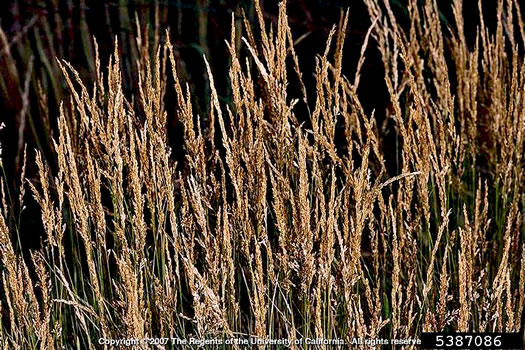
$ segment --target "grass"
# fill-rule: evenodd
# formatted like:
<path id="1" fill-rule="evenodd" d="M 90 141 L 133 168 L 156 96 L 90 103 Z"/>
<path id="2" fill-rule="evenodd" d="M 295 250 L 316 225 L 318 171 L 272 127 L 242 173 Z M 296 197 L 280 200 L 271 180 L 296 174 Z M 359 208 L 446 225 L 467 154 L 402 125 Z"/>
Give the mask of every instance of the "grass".
<path id="1" fill-rule="evenodd" d="M 524 26 L 517 1 L 507 0 L 497 8 L 497 27 L 486 28 L 482 14 L 474 45 L 465 36 L 461 0 L 453 3 L 455 22 L 445 34 L 436 2 L 408 2 L 409 29 L 400 27 L 389 5 L 365 0 L 373 24 L 369 33 L 383 60 L 390 105 L 388 119 L 393 122 L 400 154 L 397 174 L 387 171 L 385 154 L 393 151 L 375 114 L 366 114 L 358 94 L 359 67 L 353 81 L 341 74 L 348 13 L 329 34 L 325 52 L 317 56 L 315 100 L 308 100 L 305 86 L 284 3 L 280 5 L 277 25 L 269 27 L 256 0 L 256 26 L 246 22 L 241 33 L 233 17 L 227 48 L 232 59 L 229 68 L 229 103 L 218 97 L 213 71 L 204 55 L 210 106 L 205 116 L 195 113 L 195 97 L 179 75 L 176 51 L 168 38 L 165 44 L 142 37 L 137 41 L 145 52 L 137 66 L 138 89 L 132 100 L 127 96 L 119 41 L 108 63 L 101 62 L 97 46 L 90 52 L 97 75 L 92 85 L 69 63 L 57 60 L 68 90 L 60 105 L 57 135 L 52 142 L 53 167 L 40 151 L 29 151 L 21 163 L 34 162 L 38 169 L 37 179 L 20 178 L 20 198 L 8 194 L 4 183 L 0 218 L 1 314 L 0 338 L 4 348 L 100 348 L 99 338 L 232 338 L 341 339 L 350 344 L 354 338 L 417 338 L 422 331 L 517 331 L 523 328 L 525 300 L 525 254 L 523 156 L 525 117 Z M 19 245 L 16 224 L 30 192 L 40 207 L 45 238 L 41 248 L 25 251 Z M 178 163 L 168 141 L 166 99 L 175 99 L 178 120 L 183 124 L 183 156 Z M 298 89 L 290 89 L 291 73 L 299 83 Z M 295 112 L 306 103 L 307 116 Z M 343 137 L 336 136 L 338 125 L 342 125 Z M 302 344 L 291 348 L 317 348 Z"/>

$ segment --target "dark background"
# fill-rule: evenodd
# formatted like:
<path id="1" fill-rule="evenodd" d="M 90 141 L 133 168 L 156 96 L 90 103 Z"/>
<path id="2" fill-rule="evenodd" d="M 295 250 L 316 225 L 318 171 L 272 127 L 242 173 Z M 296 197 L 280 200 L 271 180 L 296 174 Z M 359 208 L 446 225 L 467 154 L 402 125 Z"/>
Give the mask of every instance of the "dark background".
<path id="1" fill-rule="evenodd" d="M 229 58 L 225 43 L 230 37 L 232 12 L 240 21 L 243 10 L 257 35 L 258 29 L 253 1 L 211 0 L 166 0 L 162 1 L 134 0 L 107 1 L 83 0 L 7 0 L 0 3 L 0 27 L 3 32 L 0 48 L 0 119 L 6 126 L 0 133 L 3 152 L 2 177 L 8 186 L 7 201 L 11 211 L 20 210 L 17 200 L 20 189 L 20 175 L 22 168 L 24 144 L 28 149 L 26 176 L 31 181 L 36 181 L 35 149 L 39 149 L 53 170 L 52 139 L 57 135 L 56 124 L 60 102 L 69 96 L 64 80 L 56 63 L 56 58 L 68 60 L 90 86 L 95 77 L 93 38 L 97 41 L 103 67 L 107 63 L 114 46 L 114 39 L 118 38 L 127 97 L 131 99 L 137 88 L 136 63 L 139 53 L 135 40 L 138 32 L 135 13 L 140 22 L 139 29 L 143 35 L 155 40 L 155 33 L 160 33 L 159 42 L 165 42 L 165 30 L 169 31 L 178 56 L 179 74 L 191 87 L 197 112 L 201 115 L 207 114 L 209 94 L 202 55 L 207 55 L 213 71 L 220 98 L 225 103 L 229 102 L 228 77 Z M 315 97 L 315 56 L 324 51 L 328 34 L 333 25 L 338 23 L 344 11 L 349 10 L 349 24 L 344 50 L 343 74 L 352 78 L 366 33 L 371 23 L 366 7 L 362 0 L 337 1 L 333 0 L 288 0 L 287 11 L 294 38 L 306 37 L 295 46 L 311 102 Z M 358 93 L 366 113 L 374 111 L 380 127 L 383 123 L 389 98 L 383 82 L 382 62 L 371 38 L 362 72 Z M 27 197 L 19 229 L 21 236 L 29 241 L 29 248 L 38 246 L 41 235 L 40 213 L 36 204 Z M 175 157 L 182 158 L 181 132 L 172 98 L 172 84 L 168 83 L 167 103 L 169 143 L 174 148 Z M 395 173 L 395 127 L 389 123 L 382 129 L 387 166 Z M 472 38 L 477 20 L 477 1 L 465 1 L 464 5 L 467 28 Z M 278 1 L 261 1 L 266 21 L 276 27 Z M 391 0 L 391 5 L 401 23 L 408 24 L 405 1 Z M 451 1 L 439 1 L 443 26 L 454 26 L 447 19 L 452 18 L 450 9 Z M 291 79 L 290 97 L 299 90 Z M 306 113 L 298 105 L 297 116 L 306 119 Z M 39 103 L 40 90 L 45 93 L 44 103 Z M 25 92 L 29 103 L 23 113 Z M 28 84 L 25 89 L 26 76 Z"/>

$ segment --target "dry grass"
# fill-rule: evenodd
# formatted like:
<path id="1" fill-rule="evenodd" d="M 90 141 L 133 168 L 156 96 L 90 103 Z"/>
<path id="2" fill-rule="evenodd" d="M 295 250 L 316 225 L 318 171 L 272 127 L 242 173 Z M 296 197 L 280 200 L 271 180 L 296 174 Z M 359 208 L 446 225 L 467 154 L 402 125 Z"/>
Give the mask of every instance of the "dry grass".
<path id="1" fill-rule="evenodd" d="M 93 348 L 98 338 L 199 337 L 343 338 L 417 338 L 422 330 L 519 331 L 525 305 L 524 159 L 525 101 L 524 25 L 515 0 L 506 0 L 497 9 L 497 28 L 490 30 L 481 22 L 475 43 L 468 43 L 463 30 L 462 1 L 454 1 L 455 27 L 446 41 L 435 1 L 422 8 L 410 1 L 410 29 L 402 29 L 389 7 L 367 0 L 373 24 L 369 34 L 381 52 L 391 104 L 388 117 L 395 123 L 400 159 L 398 174 L 387 174 L 385 152 L 391 152 L 375 116 L 365 114 L 356 91 L 360 80 L 367 78 L 358 71 L 352 81 L 341 74 L 347 14 L 330 34 L 324 53 L 317 58 L 315 101 L 308 101 L 284 5 L 280 7 L 278 26 L 268 29 L 257 1 L 258 29 L 246 24 L 245 33 L 236 32 L 234 22 L 228 48 L 231 55 L 230 77 L 232 104 L 220 103 L 211 70 L 207 64 L 212 107 L 207 116 L 195 115 L 188 86 L 177 77 L 177 55 L 172 45 L 158 46 L 156 57 L 143 56 L 139 76 L 140 92 L 134 105 L 125 95 L 117 48 L 105 70 L 96 56 L 97 81 L 89 87 L 68 62 L 59 62 L 71 94 L 63 103 L 59 119 L 59 134 L 54 145 L 58 170 L 53 172 L 37 153 L 39 181 L 27 182 L 41 209 L 46 238 L 42 248 L 25 257 L 14 248 L 15 234 L 8 229 L 5 196 L 0 217 L 2 344 L 4 348 Z M 176 165 L 167 140 L 165 102 L 167 85 L 174 83 L 178 117 L 184 127 L 185 162 Z M 298 92 L 288 89 L 289 73 L 296 74 L 302 88 Z M 309 116 L 296 115 L 295 105 L 308 103 Z M 344 141 L 336 141 L 336 128 L 344 128 Z M 239 50 L 240 36 L 247 51 Z"/>

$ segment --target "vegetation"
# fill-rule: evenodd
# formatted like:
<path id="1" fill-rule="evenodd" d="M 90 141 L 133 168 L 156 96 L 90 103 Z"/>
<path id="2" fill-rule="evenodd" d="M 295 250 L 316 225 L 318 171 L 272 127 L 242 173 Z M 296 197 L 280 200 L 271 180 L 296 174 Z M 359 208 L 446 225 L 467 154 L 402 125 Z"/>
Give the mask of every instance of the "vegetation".
<path id="1" fill-rule="evenodd" d="M 207 57 L 203 55 L 209 87 L 209 111 L 197 114 L 194 93 L 180 75 L 177 53 L 168 36 L 166 43 L 139 36 L 137 47 L 145 49 L 136 64 L 137 93 L 129 97 L 117 40 L 109 62 L 101 62 L 97 46 L 92 52 L 96 78 L 92 85 L 68 61 L 56 60 L 69 91 L 59 105 L 57 136 L 50 141 L 51 157 L 27 148 L 22 158 L 18 193 L 11 193 L 3 178 L 0 221 L 1 301 L 2 318 L 0 336 L 3 348 L 23 349 L 100 348 L 99 338 L 115 339 L 163 337 L 186 338 L 307 338 L 344 339 L 349 345 L 353 338 L 417 338 L 422 331 L 518 331 L 524 327 L 525 289 L 524 163 L 525 119 L 525 28 L 517 0 L 499 1 L 495 28 L 485 24 L 483 15 L 472 39 L 465 30 L 461 0 L 452 2 L 453 21 L 444 27 L 436 1 L 408 1 L 408 25 L 401 25 L 388 2 L 365 0 L 372 23 L 364 41 L 354 77 L 342 75 L 348 11 L 329 34 L 325 51 L 316 57 L 315 87 L 306 86 L 284 3 L 280 4 L 277 24 L 269 26 L 257 1 L 255 27 L 244 17 L 242 32 L 234 16 L 227 45 L 231 60 L 228 83 L 232 100 L 220 99 Z M 389 97 L 388 117 L 381 125 L 374 113 L 366 113 L 357 90 L 366 76 L 360 74 L 367 52 L 380 50 Z M 19 218 L 30 195 L 38 202 L 46 238 L 38 249 L 23 249 Z M 167 130 L 167 100 L 175 100 L 177 119 L 183 125 L 182 157 L 175 156 Z M 36 163 L 39 176 L 26 180 L 26 163 Z M 41 110 L 48 110 L 44 89 L 40 89 Z M 393 170 L 386 166 L 391 158 L 397 159 Z"/>

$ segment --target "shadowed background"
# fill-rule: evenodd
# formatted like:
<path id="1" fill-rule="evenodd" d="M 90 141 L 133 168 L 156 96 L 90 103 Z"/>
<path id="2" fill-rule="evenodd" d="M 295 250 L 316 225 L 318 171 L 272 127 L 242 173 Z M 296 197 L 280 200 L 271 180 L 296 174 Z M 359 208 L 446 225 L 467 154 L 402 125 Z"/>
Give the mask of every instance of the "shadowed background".
<path id="1" fill-rule="evenodd" d="M 10 210 L 17 211 L 15 200 L 18 196 L 24 149 L 27 144 L 28 158 L 25 176 L 35 182 L 34 148 L 41 150 L 46 161 L 53 167 L 53 139 L 57 134 L 57 118 L 61 101 L 71 97 L 55 59 L 63 59 L 71 63 L 79 72 L 85 82 L 95 81 L 95 63 L 94 37 L 98 44 L 102 66 L 106 65 L 114 46 L 114 40 L 118 39 L 127 97 L 132 101 L 138 87 L 138 62 L 142 53 L 136 42 L 138 34 L 150 42 L 150 54 L 167 39 L 165 33 L 169 32 L 176 51 L 179 74 L 190 86 L 198 114 L 205 116 L 208 112 L 210 94 L 203 57 L 207 57 L 213 70 L 220 100 L 230 102 L 231 93 L 228 89 L 228 76 L 229 56 L 224 41 L 229 39 L 233 15 L 237 32 L 241 32 L 243 14 L 251 23 L 256 20 L 253 1 L 206 0 L 190 1 L 185 0 L 141 1 L 130 0 L 110 1 L 36 0 L 28 1 L 8 0 L 0 5 L 0 119 L 6 126 L 0 133 L 3 152 L 2 178 L 7 184 Z M 353 76 L 367 30 L 372 25 L 363 1 L 290 0 L 287 5 L 289 20 L 296 43 L 296 49 L 310 101 L 315 100 L 315 57 L 323 52 L 330 29 L 338 23 L 344 11 L 349 10 L 349 25 L 344 50 L 343 75 Z M 397 174 L 399 164 L 396 134 L 392 121 L 384 117 L 388 110 L 389 99 L 383 79 L 383 66 L 373 38 L 369 42 L 363 69 L 358 93 L 366 113 L 375 113 L 384 142 L 386 165 L 391 175 Z M 27 248 L 36 248 L 43 234 L 39 210 L 35 202 L 28 198 L 21 219 L 19 230 Z M 178 122 L 173 100 L 166 99 L 169 141 L 177 161 L 184 162 L 184 152 L 181 140 L 182 128 Z M 464 5 L 467 35 L 475 33 L 475 17 L 467 14 L 477 12 L 477 1 L 466 1 Z M 265 19 L 276 26 L 278 7 L 276 1 L 261 1 Z M 391 0 L 391 5 L 401 23 L 408 20 L 405 1 Z M 450 2 L 439 2 L 443 27 L 448 27 L 451 16 Z M 305 104 L 298 104 L 296 110 L 301 122 L 309 123 Z M 485 11 L 488 26 L 495 23 L 494 11 Z M 291 84 L 297 84 L 294 74 L 290 74 Z M 292 86 L 289 90 L 298 93 L 301 88 Z M 168 89 L 173 89 L 173 84 L 168 84 Z"/>
<path id="2" fill-rule="evenodd" d="M 57 134 L 57 120 L 60 102 L 69 96 L 65 82 L 55 59 L 65 59 L 79 71 L 83 80 L 93 82 L 95 75 L 95 53 L 93 39 L 96 38 L 103 68 L 113 50 L 114 40 L 118 39 L 127 97 L 133 96 L 138 86 L 137 63 L 140 54 L 136 40 L 138 33 L 151 41 L 151 53 L 157 44 L 163 43 L 168 29 L 177 54 L 179 74 L 189 85 L 196 99 L 195 106 L 200 115 L 205 115 L 208 109 L 209 91 L 203 58 L 205 54 L 215 73 L 219 98 L 228 103 L 230 96 L 227 86 L 229 59 L 225 41 L 229 39 L 233 13 L 236 27 L 241 27 L 243 12 L 250 23 L 256 20 L 253 1 L 201 0 L 138 1 L 130 0 L 100 2 L 96 1 L 53 0 L 10 1 L 0 4 L 0 111 L 0 119 L 6 124 L 0 135 L 3 152 L 3 177 L 7 181 L 11 198 L 17 197 L 25 144 L 28 151 L 27 177 L 33 180 L 36 170 L 32 160 L 35 148 L 42 151 L 45 159 L 53 165 L 52 140 Z M 312 100 L 315 96 L 315 56 L 323 52 L 328 34 L 333 25 L 337 24 L 344 10 L 349 9 L 350 17 L 343 69 L 355 68 L 366 32 L 371 23 L 365 5 L 360 1 L 316 1 L 292 0 L 288 3 L 289 22 L 292 28 L 302 69 L 313 74 L 305 74 L 304 80 Z M 384 87 L 382 65 L 377 51 L 369 49 L 363 70 L 366 77 L 359 86 L 364 106 L 370 112 L 373 108 L 377 109 L 376 115 L 382 116 L 388 97 Z M 40 215 L 35 203 L 28 199 L 21 224 L 26 228 L 21 230 L 31 246 L 36 247 L 41 232 Z M 184 159 L 180 139 L 181 131 L 172 102 L 167 98 L 168 130 L 170 144 L 175 150 L 175 158 Z M 278 9 L 277 2 L 265 1 L 262 5 L 266 19 L 275 25 Z M 350 77 L 354 72 L 344 71 Z"/>

